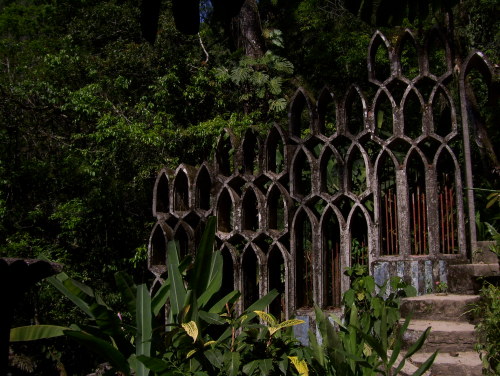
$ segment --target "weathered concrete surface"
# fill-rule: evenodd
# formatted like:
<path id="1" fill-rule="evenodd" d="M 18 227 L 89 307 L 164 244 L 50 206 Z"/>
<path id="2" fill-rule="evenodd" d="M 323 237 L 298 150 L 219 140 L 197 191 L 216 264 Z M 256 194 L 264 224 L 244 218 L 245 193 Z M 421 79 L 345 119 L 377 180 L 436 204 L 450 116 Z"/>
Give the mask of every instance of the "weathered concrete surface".
<path id="1" fill-rule="evenodd" d="M 428 327 L 432 328 L 429 336 L 423 346 L 421 351 L 428 352 L 432 352 L 437 350 L 441 352 L 459 352 L 470 351 L 477 341 L 476 335 L 474 329 L 474 325 L 466 322 L 456 321 L 424 320 L 412 320 L 404 336 L 405 343 L 409 345 L 415 343 L 420 336 Z"/>
<path id="2" fill-rule="evenodd" d="M 472 263 L 477 264 L 485 263 L 486 264 L 493 264 L 498 263 L 498 257 L 495 253 L 490 250 L 490 246 L 494 245 L 497 242 L 491 241 L 478 241 L 476 244 L 476 249 L 472 253 Z"/>
<path id="3" fill-rule="evenodd" d="M 412 319 L 429 320 L 437 319 L 442 320 L 445 316 L 448 320 L 457 321 L 473 322 L 474 318 L 471 313 L 471 305 L 479 301 L 479 295 L 464 295 L 450 294 L 443 296 L 432 294 L 403 299 L 401 310 L 402 317 L 407 317 L 411 313 Z"/>
<path id="4" fill-rule="evenodd" d="M 409 359 L 410 363 L 417 367 L 424 363 L 433 352 L 438 351 L 438 355 L 430 370 L 431 376 L 480 376 L 482 372 L 482 364 L 478 353 L 474 351 L 474 345 L 478 342 L 473 322 L 473 318 L 470 313 L 471 305 L 479 301 L 479 295 L 462 295 L 450 294 L 443 296 L 435 294 L 430 294 L 417 297 L 404 299 L 402 306 L 402 315 L 406 316 L 411 313 L 416 319 L 411 321 L 408 329 L 403 338 L 407 348 L 416 341 L 427 328 L 431 326 L 431 332 L 421 350 Z"/>
<path id="5" fill-rule="evenodd" d="M 456 376 L 482 376 L 482 366 L 480 358 L 477 352 L 467 351 L 469 352 L 439 353 L 435 360 L 431 369 L 431 376 L 447 376 L 451 375 Z M 414 364 L 417 367 L 424 363 L 432 353 L 416 353 L 410 359 L 410 363 Z"/>
<path id="6" fill-rule="evenodd" d="M 450 292 L 458 294 L 477 294 L 479 291 L 485 279 L 493 281 L 498 280 L 500 277 L 499 263 L 498 262 L 491 264 L 466 264 L 448 265 L 448 284 Z"/>

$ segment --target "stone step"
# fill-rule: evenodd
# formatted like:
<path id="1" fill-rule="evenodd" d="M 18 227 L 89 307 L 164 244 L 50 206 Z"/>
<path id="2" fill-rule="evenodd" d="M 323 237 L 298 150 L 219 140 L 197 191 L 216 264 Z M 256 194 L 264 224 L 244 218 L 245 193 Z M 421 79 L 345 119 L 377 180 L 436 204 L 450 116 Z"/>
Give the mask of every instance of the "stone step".
<path id="1" fill-rule="evenodd" d="M 480 298 L 478 295 L 465 295 L 449 294 L 444 296 L 432 294 L 425 295 L 403 299 L 401 307 L 401 313 L 402 317 L 407 317 L 411 314 L 411 319 L 430 320 L 442 320 L 459 321 L 472 322 L 474 318 L 471 312 L 472 305 L 478 302 Z"/>
<path id="2" fill-rule="evenodd" d="M 477 343 L 477 339 L 473 324 L 461 321 L 448 321 L 426 320 L 411 320 L 408 328 L 403 337 L 404 342 L 407 348 L 416 342 L 423 332 L 429 327 L 431 327 L 431 332 L 420 351 L 427 352 L 433 352 L 437 350 L 441 352 L 462 352 L 473 351 L 474 344 Z"/>
<path id="3" fill-rule="evenodd" d="M 467 351 L 469 352 L 463 352 L 439 353 L 430 369 L 430 374 L 433 376 L 482 376 L 482 364 L 478 352 Z M 424 363 L 432 353 L 423 353 L 419 352 L 410 357 L 409 361 L 415 366 L 417 367 Z"/>

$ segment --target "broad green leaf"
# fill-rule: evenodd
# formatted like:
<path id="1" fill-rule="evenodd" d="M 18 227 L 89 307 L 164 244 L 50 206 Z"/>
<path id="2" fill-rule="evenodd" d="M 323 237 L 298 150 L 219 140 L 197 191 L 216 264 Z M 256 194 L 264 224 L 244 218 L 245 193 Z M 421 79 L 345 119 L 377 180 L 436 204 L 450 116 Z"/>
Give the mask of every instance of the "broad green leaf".
<path id="1" fill-rule="evenodd" d="M 273 368 L 273 359 L 267 358 L 265 359 L 263 359 L 259 360 L 258 365 L 259 368 L 261 372 L 261 376 L 268 376 Z"/>
<path id="2" fill-rule="evenodd" d="M 151 354 L 152 328 L 151 299 L 146 284 L 142 284 L 137 287 L 136 291 L 137 295 L 136 300 L 136 321 L 137 329 L 135 341 L 136 343 L 136 356 L 141 356 L 141 355 L 149 357 Z M 142 362 L 136 371 L 137 376 L 147 376 L 149 373 Z"/>
<path id="3" fill-rule="evenodd" d="M 127 360 L 124 355 L 109 343 L 101 339 L 86 333 L 78 331 L 65 331 L 66 335 L 76 340 L 80 343 L 87 347 L 97 355 L 107 361 L 117 370 L 122 372 L 126 375 L 130 375 L 130 368 Z"/>
<path id="4" fill-rule="evenodd" d="M 223 353 L 217 349 L 210 349 L 206 351 L 205 350 L 204 354 L 210 363 L 212 363 L 215 367 L 219 369 L 222 368 L 223 362 Z"/>
<path id="5" fill-rule="evenodd" d="M 253 375 L 256 369 L 258 368 L 260 360 L 254 360 L 246 364 L 242 367 L 242 370 L 243 374 L 248 375 Z"/>
<path id="6" fill-rule="evenodd" d="M 203 311 L 199 311 L 198 313 L 200 318 L 204 321 L 209 324 L 216 325 L 222 325 L 226 323 L 226 320 L 215 313 L 210 313 Z"/>
<path id="7" fill-rule="evenodd" d="M 178 268 L 179 263 L 177 249 L 176 245 L 174 241 L 170 241 L 167 246 L 168 266 L 168 278 L 170 282 L 170 301 L 171 313 L 174 320 L 175 320 L 183 308 L 186 296 L 186 291 L 182 277 Z"/>
<path id="8" fill-rule="evenodd" d="M 191 321 L 187 323 L 182 323 L 181 325 L 186 332 L 193 340 L 195 343 L 198 336 L 198 332 L 199 334 L 198 328 L 195 322 L 193 321 Z"/>
<path id="9" fill-rule="evenodd" d="M 222 272 L 223 260 L 221 255 L 219 251 L 217 251 L 212 253 L 210 268 L 208 279 L 208 285 L 201 295 L 198 299 L 198 305 L 203 308 L 209 301 L 215 293 L 216 294 L 220 289 L 222 284 Z"/>
<path id="10" fill-rule="evenodd" d="M 388 364 L 392 369 L 392 367 L 397 359 L 401 351 L 401 348 L 403 344 L 403 336 L 407 329 L 409 325 L 411 318 L 411 314 L 406 317 L 405 321 L 402 326 L 402 327 L 399 328 L 395 341 L 391 356 L 391 357 Z M 402 362 L 401 369 L 404 364 L 404 362 Z"/>
<path id="11" fill-rule="evenodd" d="M 170 281 L 167 279 L 158 290 L 152 299 L 151 308 L 153 315 L 156 317 L 165 305 L 169 297 L 170 285 Z"/>
<path id="12" fill-rule="evenodd" d="M 50 283 L 64 295 L 69 299 L 80 309 L 86 314 L 93 319 L 93 316 L 90 310 L 89 305 L 86 301 L 81 298 L 80 294 L 76 294 L 67 287 L 63 282 L 70 278 L 64 273 L 59 273 L 58 275 L 47 278 Z"/>
<path id="13" fill-rule="evenodd" d="M 70 330 L 70 328 L 66 327 L 50 325 L 33 325 L 31 326 L 25 326 L 13 328 L 10 331 L 10 342 L 30 341 L 34 340 L 50 338 L 54 337 L 63 336 L 65 330 Z"/>
<path id="14" fill-rule="evenodd" d="M 356 327 L 353 326 L 363 338 L 370 347 L 374 350 L 375 350 L 378 355 L 383 361 L 385 363 L 387 363 L 387 354 L 383 346 L 380 342 L 379 339 L 369 334 L 364 333 L 360 328 Z M 364 349 L 364 344 L 363 346 L 363 351 Z"/>
<path id="15" fill-rule="evenodd" d="M 206 265 L 212 265 L 213 250 L 215 237 L 216 219 L 215 217 L 209 217 L 207 221 L 206 226 L 200 241 L 189 282 L 189 285 L 192 290 L 200 293 L 206 290 L 209 282 L 211 273 L 214 272 Z"/>
<path id="16" fill-rule="evenodd" d="M 236 376 L 239 374 L 240 358 L 240 354 L 239 352 L 235 352 L 227 351 L 224 355 L 224 361 L 225 369 L 228 375 L 231 376 Z"/>
<path id="17" fill-rule="evenodd" d="M 229 293 L 222 298 L 210 308 L 209 312 L 212 313 L 219 313 L 225 311 L 226 304 L 232 305 L 239 297 L 240 296 L 240 292 L 236 290 Z"/>
<path id="18" fill-rule="evenodd" d="M 243 321 L 242 319 L 242 323 L 245 321 L 249 321 L 255 317 L 255 313 L 252 312 L 257 310 L 261 311 L 266 307 L 279 295 L 277 291 L 274 289 L 254 303 L 244 311 L 249 314 L 247 316 Z"/>

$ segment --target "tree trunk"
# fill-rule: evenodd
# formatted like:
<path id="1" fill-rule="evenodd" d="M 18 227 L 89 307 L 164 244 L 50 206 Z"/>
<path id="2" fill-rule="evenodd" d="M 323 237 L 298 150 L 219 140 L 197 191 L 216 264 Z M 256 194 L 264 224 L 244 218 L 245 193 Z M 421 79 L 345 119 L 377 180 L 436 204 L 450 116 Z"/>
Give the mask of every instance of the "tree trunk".
<path id="1" fill-rule="evenodd" d="M 231 33 L 234 44 L 237 49 L 241 48 L 245 53 L 245 55 L 254 58 L 262 57 L 265 51 L 265 46 L 257 3 L 256 0 L 245 0 L 238 15 L 231 20 Z"/>

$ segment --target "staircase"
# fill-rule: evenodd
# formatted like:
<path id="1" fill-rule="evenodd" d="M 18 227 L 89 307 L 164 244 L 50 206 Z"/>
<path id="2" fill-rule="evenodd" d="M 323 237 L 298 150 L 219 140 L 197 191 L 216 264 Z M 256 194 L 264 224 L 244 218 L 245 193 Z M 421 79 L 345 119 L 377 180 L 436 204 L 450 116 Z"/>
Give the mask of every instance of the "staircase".
<path id="1" fill-rule="evenodd" d="M 479 298 L 478 292 L 484 280 L 488 280 L 497 283 L 500 276 L 498 258 L 488 250 L 486 245 L 484 251 L 480 252 L 473 257 L 473 264 L 449 265 L 448 270 L 448 283 L 451 294 L 445 295 L 431 294 L 404 299 L 401 308 L 401 317 L 406 317 L 411 314 L 412 319 L 404 338 L 407 348 L 416 341 L 429 325 L 433 329 L 420 351 L 413 355 L 410 359 L 411 364 L 418 367 L 435 351 L 439 352 L 433 365 L 427 375 L 438 376 L 482 376 L 482 365 L 479 355 L 474 349 L 477 338 L 474 328 L 475 319 L 470 312 L 472 304 L 478 302 Z"/>
<path id="2" fill-rule="evenodd" d="M 421 349 L 410 358 L 410 362 L 418 367 L 435 351 L 439 352 L 429 374 L 435 376 L 482 376 L 482 365 L 478 354 L 474 349 L 474 345 L 477 341 L 471 315 L 466 313 L 470 310 L 470 305 L 478 301 L 480 296 L 474 295 L 463 295 L 451 294 L 444 296 L 431 294 L 422 296 L 404 299 L 401 310 L 403 316 L 408 316 L 411 312 L 412 318 L 409 327 L 404 337 L 405 342 L 408 347 L 415 342 L 428 326 L 432 328 L 429 336 Z"/>

